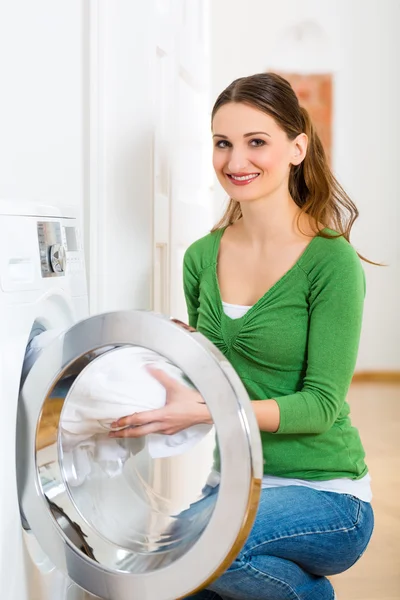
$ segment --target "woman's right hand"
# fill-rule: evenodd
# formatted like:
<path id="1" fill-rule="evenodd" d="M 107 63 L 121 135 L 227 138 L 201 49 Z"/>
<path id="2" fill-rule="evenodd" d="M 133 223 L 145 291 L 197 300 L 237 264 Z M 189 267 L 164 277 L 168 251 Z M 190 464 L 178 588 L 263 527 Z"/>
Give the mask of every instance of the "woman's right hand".
<path id="1" fill-rule="evenodd" d="M 140 437 L 152 433 L 172 435 L 197 424 L 212 424 L 211 416 L 207 407 L 199 392 L 186 386 L 160 369 L 148 365 L 147 370 L 166 390 L 166 399 L 165 404 L 162 408 L 139 412 L 120 418 L 110 426 L 115 429 L 108 434 L 112 438 Z"/>

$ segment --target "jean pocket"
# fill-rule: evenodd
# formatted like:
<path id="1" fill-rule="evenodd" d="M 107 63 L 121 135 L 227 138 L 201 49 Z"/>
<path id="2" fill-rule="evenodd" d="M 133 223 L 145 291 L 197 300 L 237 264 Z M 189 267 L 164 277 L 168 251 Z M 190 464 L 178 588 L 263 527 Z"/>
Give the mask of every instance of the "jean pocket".
<path id="1" fill-rule="evenodd" d="M 357 525 L 360 519 L 363 503 L 359 498 L 350 494 L 345 493 L 340 495 L 346 502 L 346 508 L 345 510 L 349 519 L 350 519 L 354 527 Z"/>
<path id="2" fill-rule="evenodd" d="M 348 513 L 349 518 L 351 518 L 354 525 L 354 533 L 356 536 L 357 541 L 354 543 L 354 547 L 358 550 L 357 556 L 354 562 L 358 561 L 364 553 L 370 541 L 374 528 L 374 514 L 370 503 L 365 502 L 354 496 L 349 494 L 343 494 L 349 504 Z"/>

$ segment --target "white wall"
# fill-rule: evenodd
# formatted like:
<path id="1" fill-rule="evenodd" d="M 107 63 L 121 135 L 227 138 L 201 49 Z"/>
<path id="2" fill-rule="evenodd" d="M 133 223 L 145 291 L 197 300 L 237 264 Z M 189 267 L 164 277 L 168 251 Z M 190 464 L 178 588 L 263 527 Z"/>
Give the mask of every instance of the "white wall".
<path id="1" fill-rule="evenodd" d="M 351 240 L 360 252 L 373 260 L 387 262 L 390 267 L 382 268 L 366 266 L 368 288 L 362 337 L 357 370 L 400 370 L 400 321 L 398 313 L 400 287 L 399 198 L 397 175 L 400 156 L 399 143 L 400 128 L 398 108 L 400 104 L 400 75 L 397 58 L 400 54 L 398 27 L 400 20 L 400 3 L 395 0 L 361 0 L 326 2 L 315 0 L 283 0 L 279 3 L 271 0 L 248 0 L 244 14 L 240 0 L 220 0 L 212 3 L 212 88 L 214 97 L 235 78 L 267 70 L 281 69 L 294 72 L 335 72 L 333 165 L 336 174 L 359 208 L 361 215 Z M 291 26 L 311 22 L 324 33 L 322 44 L 314 46 L 318 51 L 288 50 Z M 217 189 L 215 194 L 217 207 L 221 207 L 224 195 Z"/>
<path id="2" fill-rule="evenodd" d="M 183 252 L 189 243 L 207 231 L 211 224 L 211 194 L 203 180 L 187 186 L 187 154 L 198 166 L 207 132 L 198 132 L 197 124 L 207 114 L 209 85 L 208 74 L 207 38 L 204 34 L 208 2 L 187 0 L 153 0 L 141 5 L 139 19 L 137 3 L 127 0 L 112 2 L 98 0 L 90 4 L 90 108 L 88 218 L 90 246 L 88 254 L 91 286 L 91 307 L 94 312 L 124 308 L 154 309 L 186 320 L 186 311 L 183 299 L 181 268 Z"/>
<path id="3" fill-rule="evenodd" d="M 170 61 L 170 68 L 165 71 L 164 85 L 156 95 L 159 104 L 158 115 L 163 114 L 165 125 L 164 149 L 160 148 L 169 176 L 169 185 L 162 185 L 162 177 L 158 178 L 160 196 L 166 190 L 169 213 L 168 251 L 170 263 L 168 305 L 164 311 L 187 321 L 187 311 L 183 293 L 182 278 L 183 255 L 190 243 L 208 233 L 213 224 L 212 181 L 208 106 L 210 88 L 209 35 L 208 0 L 179 0 L 174 4 L 179 8 L 174 18 L 175 26 L 168 27 L 171 33 L 169 44 L 165 39 L 165 34 L 158 41 L 157 49 L 165 53 L 158 63 Z M 161 220 L 156 213 L 156 221 Z"/>
<path id="4" fill-rule="evenodd" d="M 181 262 L 184 249 L 211 226 L 210 180 L 206 177 L 187 182 L 188 152 L 194 158 L 189 164 L 207 173 L 201 162 L 207 130 L 198 126 L 207 114 L 209 83 L 208 75 L 207 0 L 149 0 L 140 4 L 131 0 L 71 0 L 67 2 L 17 0 L 0 4 L 0 198 L 22 199 L 60 206 L 73 205 L 84 213 L 85 250 L 92 312 L 131 308 L 159 310 L 186 319 L 181 280 Z"/>
<path id="5" fill-rule="evenodd" d="M 104 0 L 94 0 L 87 4 L 88 89 L 87 104 L 87 182 L 85 200 L 87 262 L 90 286 L 90 306 L 93 313 L 130 308 L 147 309 L 151 307 L 153 184 L 153 100 L 152 96 L 154 53 L 153 2 L 147 2 L 138 19 L 137 8 L 130 0 L 111 2 Z"/>
<path id="6" fill-rule="evenodd" d="M 0 2 L 0 197 L 31 200 L 35 199 L 48 204 L 81 206 L 83 199 L 83 62 L 82 58 L 83 48 L 81 0 L 71 0 L 62 3 L 49 0 L 34 2 L 27 0 L 15 0 Z"/>
<path id="7" fill-rule="evenodd" d="M 92 311 L 151 307 L 152 233 L 152 179 L 153 107 L 152 102 L 153 2 L 147 2 L 138 19 L 137 6 L 129 0 L 110 2 L 103 0 L 71 0 L 67 2 L 18 0 L 0 4 L 0 197 L 28 200 L 58 206 L 73 205 L 84 214 L 85 249 Z"/>

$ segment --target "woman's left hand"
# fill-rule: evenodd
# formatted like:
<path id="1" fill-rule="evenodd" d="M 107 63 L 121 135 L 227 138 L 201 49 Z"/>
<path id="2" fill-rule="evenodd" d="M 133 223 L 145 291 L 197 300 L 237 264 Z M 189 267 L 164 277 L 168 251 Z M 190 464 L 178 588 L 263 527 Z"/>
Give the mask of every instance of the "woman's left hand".
<path id="1" fill-rule="evenodd" d="M 198 392 L 187 387 L 168 375 L 164 371 L 151 367 L 147 367 L 149 373 L 166 389 L 166 401 L 164 407 L 148 411 L 139 412 L 123 417 L 112 423 L 112 427 L 125 427 L 117 431 L 110 432 L 108 437 L 117 438 L 137 438 L 153 433 L 172 435 L 195 424 L 204 423 L 212 423 L 209 411 L 201 396 Z"/>

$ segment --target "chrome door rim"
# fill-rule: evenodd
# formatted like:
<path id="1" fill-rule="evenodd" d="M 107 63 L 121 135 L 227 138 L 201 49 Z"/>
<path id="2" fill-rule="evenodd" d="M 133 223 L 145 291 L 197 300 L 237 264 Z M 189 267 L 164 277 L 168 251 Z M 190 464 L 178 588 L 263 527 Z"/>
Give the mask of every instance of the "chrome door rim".
<path id="1" fill-rule="evenodd" d="M 254 519 L 260 493 L 262 472 L 262 456 L 259 430 L 245 389 L 231 365 L 222 354 L 202 335 L 189 333 L 162 316 L 142 311 L 121 311 L 94 316 L 75 325 L 45 349 L 26 378 L 20 395 L 24 414 L 19 414 L 19 435 L 26 435 L 25 454 L 17 457 L 17 469 L 21 469 L 19 483 L 21 508 L 40 544 L 56 566 L 64 571 L 79 585 L 93 594 L 111 600 L 130 600 L 133 596 L 145 600 L 156 598 L 171 600 L 205 586 L 221 574 L 234 559 L 248 535 Z M 218 433 L 222 470 L 218 498 L 208 526 L 192 548 L 168 567 L 142 574 L 122 572 L 101 565 L 87 557 L 64 537 L 49 509 L 41 488 L 36 460 L 37 428 L 44 402 L 57 382 L 69 367 L 82 357 L 105 346 L 124 346 L 142 346 L 160 354 L 173 362 L 185 373 L 206 399 Z M 215 398 L 215 382 L 222 392 Z"/>

